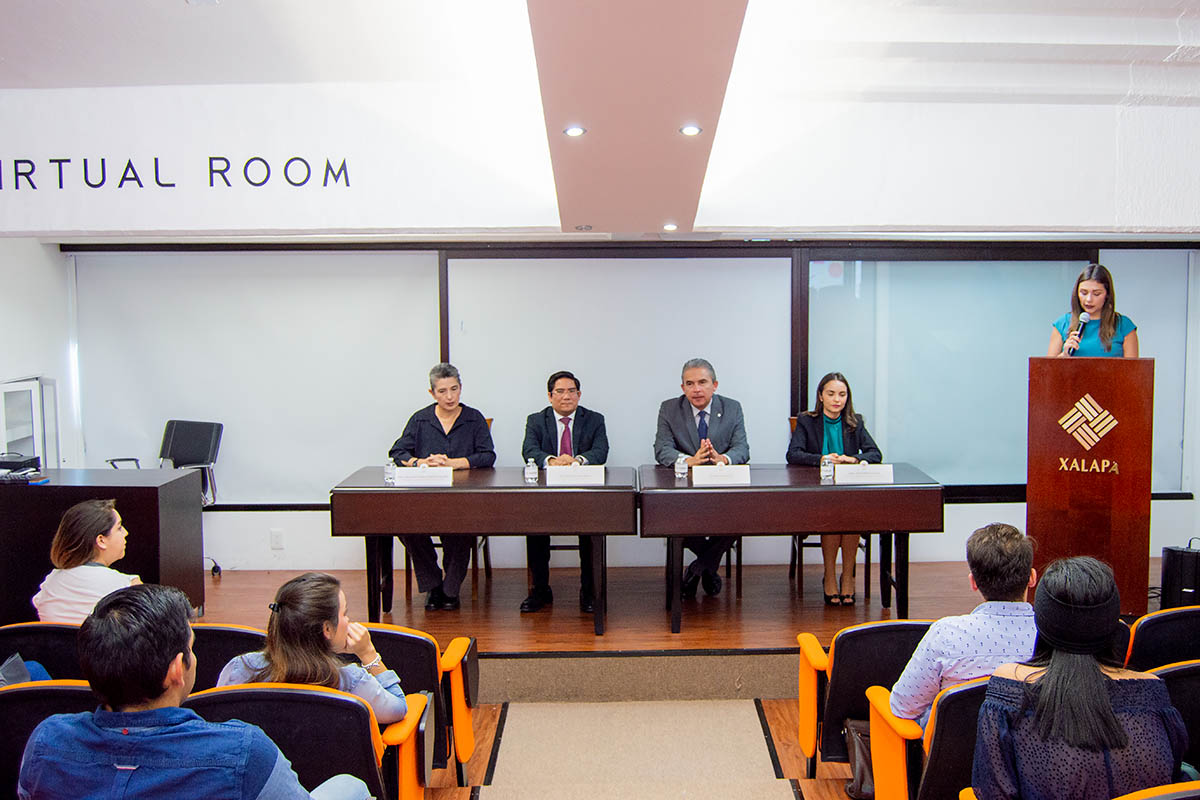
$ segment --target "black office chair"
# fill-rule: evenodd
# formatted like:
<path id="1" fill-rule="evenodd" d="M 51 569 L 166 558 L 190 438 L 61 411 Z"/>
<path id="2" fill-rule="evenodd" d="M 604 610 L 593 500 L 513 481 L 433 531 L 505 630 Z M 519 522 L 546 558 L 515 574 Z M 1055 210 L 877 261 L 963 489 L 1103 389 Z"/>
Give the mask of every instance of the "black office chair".
<path id="1" fill-rule="evenodd" d="M 175 469 L 197 469 L 201 471 L 202 487 L 202 505 L 214 504 L 217 491 L 214 468 L 223 432 L 223 423 L 180 420 L 168 420 L 165 427 L 159 455 L 160 468 L 168 459 Z M 125 457 L 106 460 L 115 469 L 124 463 L 132 463 L 140 470 L 140 458 Z"/>
<path id="2" fill-rule="evenodd" d="M 1132 628 L 1126 658 L 1126 667 L 1131 670 L 1144 671 L 1171 663 L 1200 658 L 1200 606 L 1184 606 L 1149 613 L 1136 620 Z"/>

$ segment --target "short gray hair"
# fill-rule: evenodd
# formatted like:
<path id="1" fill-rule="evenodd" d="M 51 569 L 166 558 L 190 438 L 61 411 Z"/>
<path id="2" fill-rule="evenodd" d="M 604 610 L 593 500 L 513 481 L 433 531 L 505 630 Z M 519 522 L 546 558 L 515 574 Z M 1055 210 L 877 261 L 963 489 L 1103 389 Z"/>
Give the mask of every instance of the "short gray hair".
<path id="1" fill-rule="evenodd" d="M 461 384 L 461 379 L 459 371 L 453 365 L 443 362 L 434 366 L 429 373 L 429 380 L 431 390 L 435 388 L 436 381 L 447 378 L 452 378 L 456 380 Z"/>
<path id="2" fill-rule="evenodd" d="M 683 375 L 687 370 L 695 368 L 702 368 L 708 371 L 712 381 L 717 381 L 715 371 L 710 362 L 702 358 L 694 358 L 685 362 L 681 371 L 681 381 L 684 380 Z"/>

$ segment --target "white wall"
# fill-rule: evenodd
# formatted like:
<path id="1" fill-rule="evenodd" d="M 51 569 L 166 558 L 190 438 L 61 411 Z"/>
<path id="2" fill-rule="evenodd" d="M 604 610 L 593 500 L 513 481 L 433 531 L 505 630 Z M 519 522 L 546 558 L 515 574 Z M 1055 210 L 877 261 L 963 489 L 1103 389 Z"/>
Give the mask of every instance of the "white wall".
<path id="1" fill-rule="evenodd" d="M 70 270 L 68 258 L 60 253 L 57 247 L 26 238 L 0 238 L 0 306 L 4 314 L 4 335 L 0 337 L 0 380 L 34 376 L 52 377 L 57 383 L 59 402 L 58 414 L 63 459 L 68 464 L 77 464 L 79 459 L 78 426 L 73 423 L 72 406 L 75 390 L 72 378 L 69 345 Z"/>

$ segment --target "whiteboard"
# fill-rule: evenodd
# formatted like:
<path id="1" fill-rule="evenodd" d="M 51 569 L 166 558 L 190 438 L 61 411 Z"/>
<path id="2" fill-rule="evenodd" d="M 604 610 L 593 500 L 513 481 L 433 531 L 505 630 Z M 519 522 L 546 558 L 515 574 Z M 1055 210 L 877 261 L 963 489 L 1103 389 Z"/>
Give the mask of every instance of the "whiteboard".
<path id="1" fill-rule="evenodd" d="M 519 465 L 526 417 L 548 405 L 546 382 L 552 372 L 567 369 L 581 379 L 581 405 L 604 414 L 610 446 L 609 464 L 631 466 L 654 463 L 653 446 L 658 408 L 663 400 L 680 395 L 682 363 L 695 356 L 709 359 L 716 371 L 719 393 L 739 401 L 743 407 L 752 462 L 783 464 L 788 443 L 791 265 L 787 258 L 599 259 L 451 259 L 449 263 L 450 354 L 463 376 L 463 401 L 492 418 L 499 465 Z"/>
<path id="2" fill-rule="evenodd" d="M 429 402 L 426 374 L 438 355 L 437 253 L 339 252 L 239 252 L 103 254 L 78 254 L 78 345 L 85 460 L 88 467 L 106 467 L 105 458 L 135 456 L 146 466 L 156 465 L 163 427 L 167 419 L 218 421 L 226 425 L 216 468 L 219 503 L 328 503 L 329 489 L 360 466 L 382 462 L 412 410 Z"/>

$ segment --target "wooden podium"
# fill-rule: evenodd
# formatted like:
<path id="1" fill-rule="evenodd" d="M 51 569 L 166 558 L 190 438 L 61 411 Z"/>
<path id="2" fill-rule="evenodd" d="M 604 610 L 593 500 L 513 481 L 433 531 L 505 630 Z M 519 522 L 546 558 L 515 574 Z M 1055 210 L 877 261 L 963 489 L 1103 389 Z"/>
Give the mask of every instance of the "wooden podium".
<path id="1" fill-rule="evenodd" d="M 1091 555 L 1112 565 L 1120 592 L 1122 614 L 1143 614 L 1147 612 L 1154 370 L 1154 359 L 1096 358 L 1042 358 L 1030 358 L 1029 379 L 1027 500 L 1026 533 L 1036 541 L 1035 566 L 1040 574 L 1049 562 L 1066 556 Z"/>

